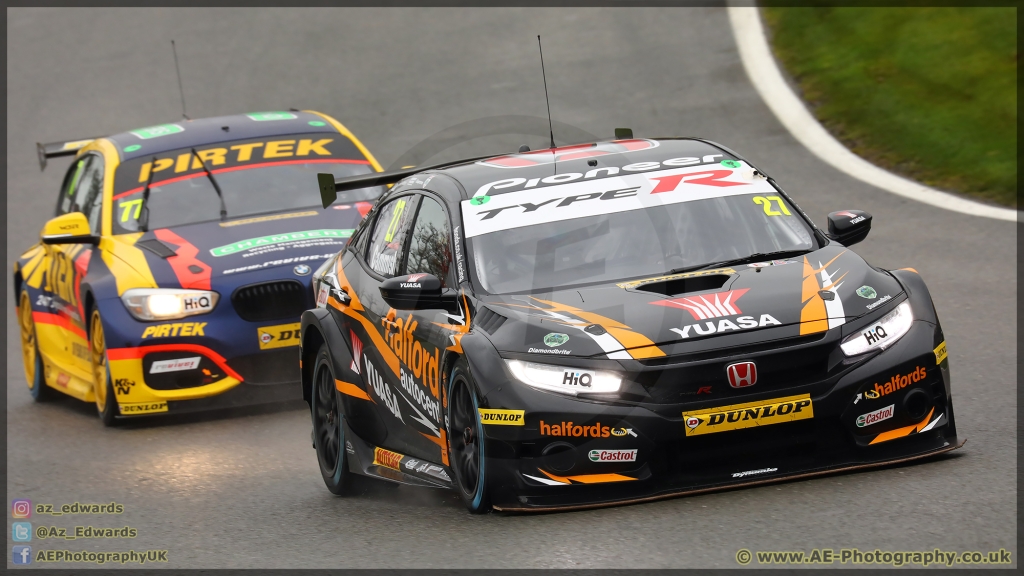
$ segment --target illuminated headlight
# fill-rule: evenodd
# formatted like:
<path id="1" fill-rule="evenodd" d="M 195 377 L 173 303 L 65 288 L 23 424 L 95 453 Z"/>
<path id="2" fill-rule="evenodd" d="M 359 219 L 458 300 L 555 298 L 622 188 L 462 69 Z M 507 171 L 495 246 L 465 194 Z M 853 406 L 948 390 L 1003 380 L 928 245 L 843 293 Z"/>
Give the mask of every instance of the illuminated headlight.
<path id="1" fill-rule="evenodd" d="M 122 301 L 132 316 L 139 320 L 147 321 L 176 319 L 194 315 L 209 313 L 214 309 L 220 296 L 215 292 L 209 291 L 174 289 L 129 289 L 121 297 Z"/>
<path id="2" fill-rule="evenodd" d="M 581 393 L 610 393 L 618 391 L 621 383 L 621 378 L 616 374 L 604 371 L 577 369 L 566 367 L 506 359 L 505 361 L 513 375 L 521 382 L 533 387 L 565 394 L 575 395 Z"/>
<path id="3" fill-rule="evenodd" d="M 877 321 L 859 332 L 848 337 L 841 344 L 842 351 L 847 356 L 856 356 L 875 349 L 884 349 L 898 340 L 908 332 L 913 322 L 912 310 L 909 301 L 905 301 Z"/>

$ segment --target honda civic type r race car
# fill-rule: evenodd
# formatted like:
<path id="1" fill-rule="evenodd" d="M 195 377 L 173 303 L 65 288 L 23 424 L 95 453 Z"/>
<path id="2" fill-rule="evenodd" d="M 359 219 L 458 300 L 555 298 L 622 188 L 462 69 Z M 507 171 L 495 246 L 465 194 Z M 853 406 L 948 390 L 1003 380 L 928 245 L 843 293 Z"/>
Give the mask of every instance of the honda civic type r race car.
<path id="1" fill-rule="evenodd" d="M 958 448 L 945 342 L 927 287 L 914 269 L 884 270 L 870 266 L 848 247 L 868 234 L 872 216 L 856 209 L 829 214 L 829 233 L 821 232 L 772 179 L 726 147 L 698 139 L 627 139 L 343 179 L 319 175 L 325 206 L 339 190 L 392 183 L 340 253 L 314 273 L 317 308 L 302 314 L 302 392 L 311 405 L 315 447 L 324 480 L 332 493 L 345 493 L 353 473 L 458 491 L 470 511 L 567 509 L 635 501 L 904 461 Z"/>
<path id="2" fill-rule="evenodd" d="M 44 225 L 41 241 L 16 260 L 13 277 L 26 377 L 32 396 L 41 400 L 58 391 L 95 405 L 108 426 L 117 417 L 296 399 L 299 316 L 311 303 L 309 274 L 343 245 L 382 188 L 351 191 L 335 209 L 324 210 L 310 183 L 325 169 L 338 177 L 380 171 L 379 165 L 361 143 L 339 122 L 321 113 L 293 111 L 259 113 L 184 121 L 130 131 L 104 138 L 39 145 L 41 167 L 50 156 L 76 155 L 58 194 L 55 217 Z"/>

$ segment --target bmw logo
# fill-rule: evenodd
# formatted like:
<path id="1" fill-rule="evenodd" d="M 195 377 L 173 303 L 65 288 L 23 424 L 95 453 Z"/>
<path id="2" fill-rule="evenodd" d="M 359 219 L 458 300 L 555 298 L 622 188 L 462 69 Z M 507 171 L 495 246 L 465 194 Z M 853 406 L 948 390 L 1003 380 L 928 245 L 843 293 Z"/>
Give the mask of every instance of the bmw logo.
<path id="1" fill-rule="evenodd" d="M 301 264 L 293 267 L 293 272 L 297 275 L 304 276 L 310 273 L 312 269 L 307 265 Z"/>

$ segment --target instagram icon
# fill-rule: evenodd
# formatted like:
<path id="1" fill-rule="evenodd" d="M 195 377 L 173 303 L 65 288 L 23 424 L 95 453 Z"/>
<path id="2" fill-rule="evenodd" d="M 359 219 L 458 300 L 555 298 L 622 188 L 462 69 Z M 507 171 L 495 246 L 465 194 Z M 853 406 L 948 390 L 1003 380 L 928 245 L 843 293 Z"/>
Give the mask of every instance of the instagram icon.
<path id="1" fill-rule="evenodd" d="M 17 499 L 12 501 L 12 518 L 30 518 L 32 510 L 31 501 L 27 499 Z"/>

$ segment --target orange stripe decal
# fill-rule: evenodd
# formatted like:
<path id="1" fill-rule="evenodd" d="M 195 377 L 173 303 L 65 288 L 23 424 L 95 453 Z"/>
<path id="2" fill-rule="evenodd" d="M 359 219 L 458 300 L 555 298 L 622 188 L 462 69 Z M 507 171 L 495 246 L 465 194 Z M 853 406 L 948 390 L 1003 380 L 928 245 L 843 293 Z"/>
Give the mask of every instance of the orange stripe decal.
<path id="1" fill-rule="evenodd" d="M 338 380 L 336 378 L 336 387 L 338 391 L 346 395 L 369 401 L 374 402 L 372 398 L 361 388 L 355 384 Z"/>
<path id="2" fill-rule="evenodd" d="M 614 482 L 638 480 L 635 478 L 615 473 L 595 474 L 579 475 L 563 477 L 554 475 L 542 469 L 538 469 L 552 480 L 566 484 L 570 484 L 570 481 L 579 483 L 590 484 Z"/>
<path id="3" fill-rule="evenodd" d="M 32 314 L 34 323 L 53 325 L 71 332 L 77 335 L 83 339 L 88 340 L 85 331 L 74 324 L 68 317 L 56 314 L 34 311 L 33 310 Z"/>
<path id="4" fill-rule="evenodd" d="M 916 431 L 919 432 L 925 427 L 930 420 L 934 411 L 934 406 L 927 416 L 920 422 L 916 424 L 882 433 L 875 437 L 868 445 L 871 445 L 898 438 L 907 436 Z"/>
<path id="5" fill-rule="evenodd" d="M 199 252 L 195 246 L 168 229 L 159 229 L 154 231 L 155 236 L 160 240 L 177 246 L 176 255 L 166 259 L 172 268 L 182 288 L 191 289 L 210 290 L 212 268 L 196 258 Z M 199 269 L 198 273 L 195 269 Z"/>

